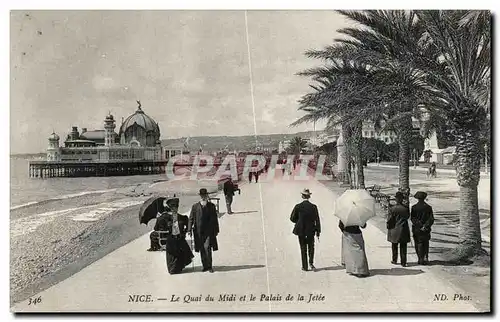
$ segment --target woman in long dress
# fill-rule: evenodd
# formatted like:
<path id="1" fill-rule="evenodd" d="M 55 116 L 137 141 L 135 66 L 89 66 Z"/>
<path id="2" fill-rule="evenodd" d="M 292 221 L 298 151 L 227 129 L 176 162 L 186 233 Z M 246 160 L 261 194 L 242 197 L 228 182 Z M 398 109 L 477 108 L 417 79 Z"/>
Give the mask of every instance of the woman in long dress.
<path id="1" fill-rule="evenodd" d="M 171 274 L 176 274 L 181 273 L 184 268 L 191 263 L 194 256 L 185 238 L 186 236 L 188 224 L 188 217 L 180 214 L 178 214 L 179 198 L 168 199 L 167 204 L 169 216 L 167 222 L 166 260 L 168 272 Z"/>
<path id="2" fill-rule="evenodd" d="M 369 269 L 365 249 L 365 244 L 360 226 L 349 226 L 345 227 L 341 220 L 339 222 L 339 227 L 342 232 L 342 265 L 346 267 L 346 272 L 357 277 L 364 277 L 369 276 Z M 361 228 L 365 228 L 366 224 L 361 227 Z"/>

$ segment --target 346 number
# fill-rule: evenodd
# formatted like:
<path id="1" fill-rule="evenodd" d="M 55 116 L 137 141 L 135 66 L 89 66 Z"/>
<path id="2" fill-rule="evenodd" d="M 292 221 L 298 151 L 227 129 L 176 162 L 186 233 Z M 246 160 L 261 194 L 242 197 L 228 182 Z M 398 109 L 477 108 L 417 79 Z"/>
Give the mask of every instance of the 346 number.
<path id="1" fill-rule="evenodd" d="M 40 296 L 36 298 L 29 298 L 29 302 L 28 305 L 35 305 L 41 303 L 42 299 L 41 300 L 41 296 Z"/>

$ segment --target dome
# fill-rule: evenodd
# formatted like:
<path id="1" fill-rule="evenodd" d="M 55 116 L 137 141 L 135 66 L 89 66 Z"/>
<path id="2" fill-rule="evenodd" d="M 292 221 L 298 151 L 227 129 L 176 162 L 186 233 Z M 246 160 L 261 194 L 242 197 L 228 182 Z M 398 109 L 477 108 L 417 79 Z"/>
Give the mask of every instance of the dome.
<path id="1" fill-rule="evenodd" d="M 49 137 L 48 139 L 51 141 L 58 141 L 60 138 L 58 135 L 53 132 Z"/>
<path id="2" fill-rule="evenodd" d="M 135 113 L 126 118 L 123 122 L 120 128 L 120 134 L 126 132 L 128 128 L 132 127 L 135 123 L 136 124 L 141 127 L 147 132 L 153 132 L 159 136 L 160 131 L 157 123 L 141 109 L 140 104 Z"/>

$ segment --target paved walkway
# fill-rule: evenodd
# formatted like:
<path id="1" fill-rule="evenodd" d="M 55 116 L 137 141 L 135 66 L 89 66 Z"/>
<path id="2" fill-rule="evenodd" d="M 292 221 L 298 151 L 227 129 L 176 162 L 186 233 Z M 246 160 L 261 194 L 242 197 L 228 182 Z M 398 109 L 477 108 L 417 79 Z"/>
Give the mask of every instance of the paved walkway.
<path id="1" fill-rule="evenodd" d="M 193 267 L 189 267 L 184 274 L 170 275 L 166 272 L 165 252 L 146 253 L 149 242 L 149 235 L 144 236 L 122 247 L 62 282 L 39 294 L 42 302 L 32 306 L 25 301 L 14 306 L 12 311 L 60 311 L 113 312 L 234 311 L 282 312 L 287 311 L 371 312 L 398 312 L 402 311 L 425 312 L 454 312 L 475 311 L 473 293 L 469 301 L 452 300 L 457 291 L 451 285 L 429 272 L 427 267 L 415 266 L 404 268 L 390 264 L 390 245 L 386 240 L 385 234 L 371 224 L 363 231 L 372 276 L 362 279 L 347 275 L 340 265 L 340 250 L 341 234 L 337 226 L 338 220 L 331 214 L 336 195 L 317 181 L 286 181 L 279 178 L 268 182 L 253 183 L 242 186 L 242 194 L 235 197 L 233 208 L 235 214 L 222 216 L 220 220 L 219 251 L 214 253 L 214 274 L 202 273 L 198 253 Z M 289 217 L 294 204 L 300 201 L 300 191 L 306 187 L 312 191 L 312 202 L 318 204 L 323 230 L 320 241 L 316 243 L 316 272 L 301 272 L 299 244 L 297 238 L 291 233 L 292 227 Z M 148 295 L 152 297 L 150 302 L 129 302 L 130 295 Z M 235 301 L 219 301 L 219 296 L 235 294 Z M 443 294 L 449 299 L 442 301 L 433 301 L 437 294 Z M 269 295 L 281 298 L 275 301 L 260 300 Z M 208 294 L 214 298 L 213 302 L 205 301 Z M 311 293 L 317 300 L 308 303 Z M 415 262 L 416 258 L 410 254 L 409 262 Z M 299 295 L 304 296 L 304 301 L 296 301 Z M 293 300 L 287 301 L 287 295 L 293 296 Z M 252 294 L 256 300 L 249 301 Z M 220 211 L 226 211 L 223 204 Z M 190 303 L 183 302 L 190 297 Z M 179 302 L 170 301 L 178 298 Z"/>

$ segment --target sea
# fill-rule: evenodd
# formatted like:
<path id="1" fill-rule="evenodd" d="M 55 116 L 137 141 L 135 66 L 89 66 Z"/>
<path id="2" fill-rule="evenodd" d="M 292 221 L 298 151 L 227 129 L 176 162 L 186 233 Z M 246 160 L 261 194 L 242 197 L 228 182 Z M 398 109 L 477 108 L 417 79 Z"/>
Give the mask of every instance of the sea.
<path id="1" fill-rule="evenodd" d="M 30 158 L 23 156 L 10 156 L 10 209 L 12 210 L 50 200 L 57 200 L 71 198 L 93 193 L 106 192 L 143 183 L 152 183 L 159 180 L 165 180 L 167 175 L 150 175 L 128 176 L 104 177 L 54 178 L 29 178 L 29 164 Z"/>

